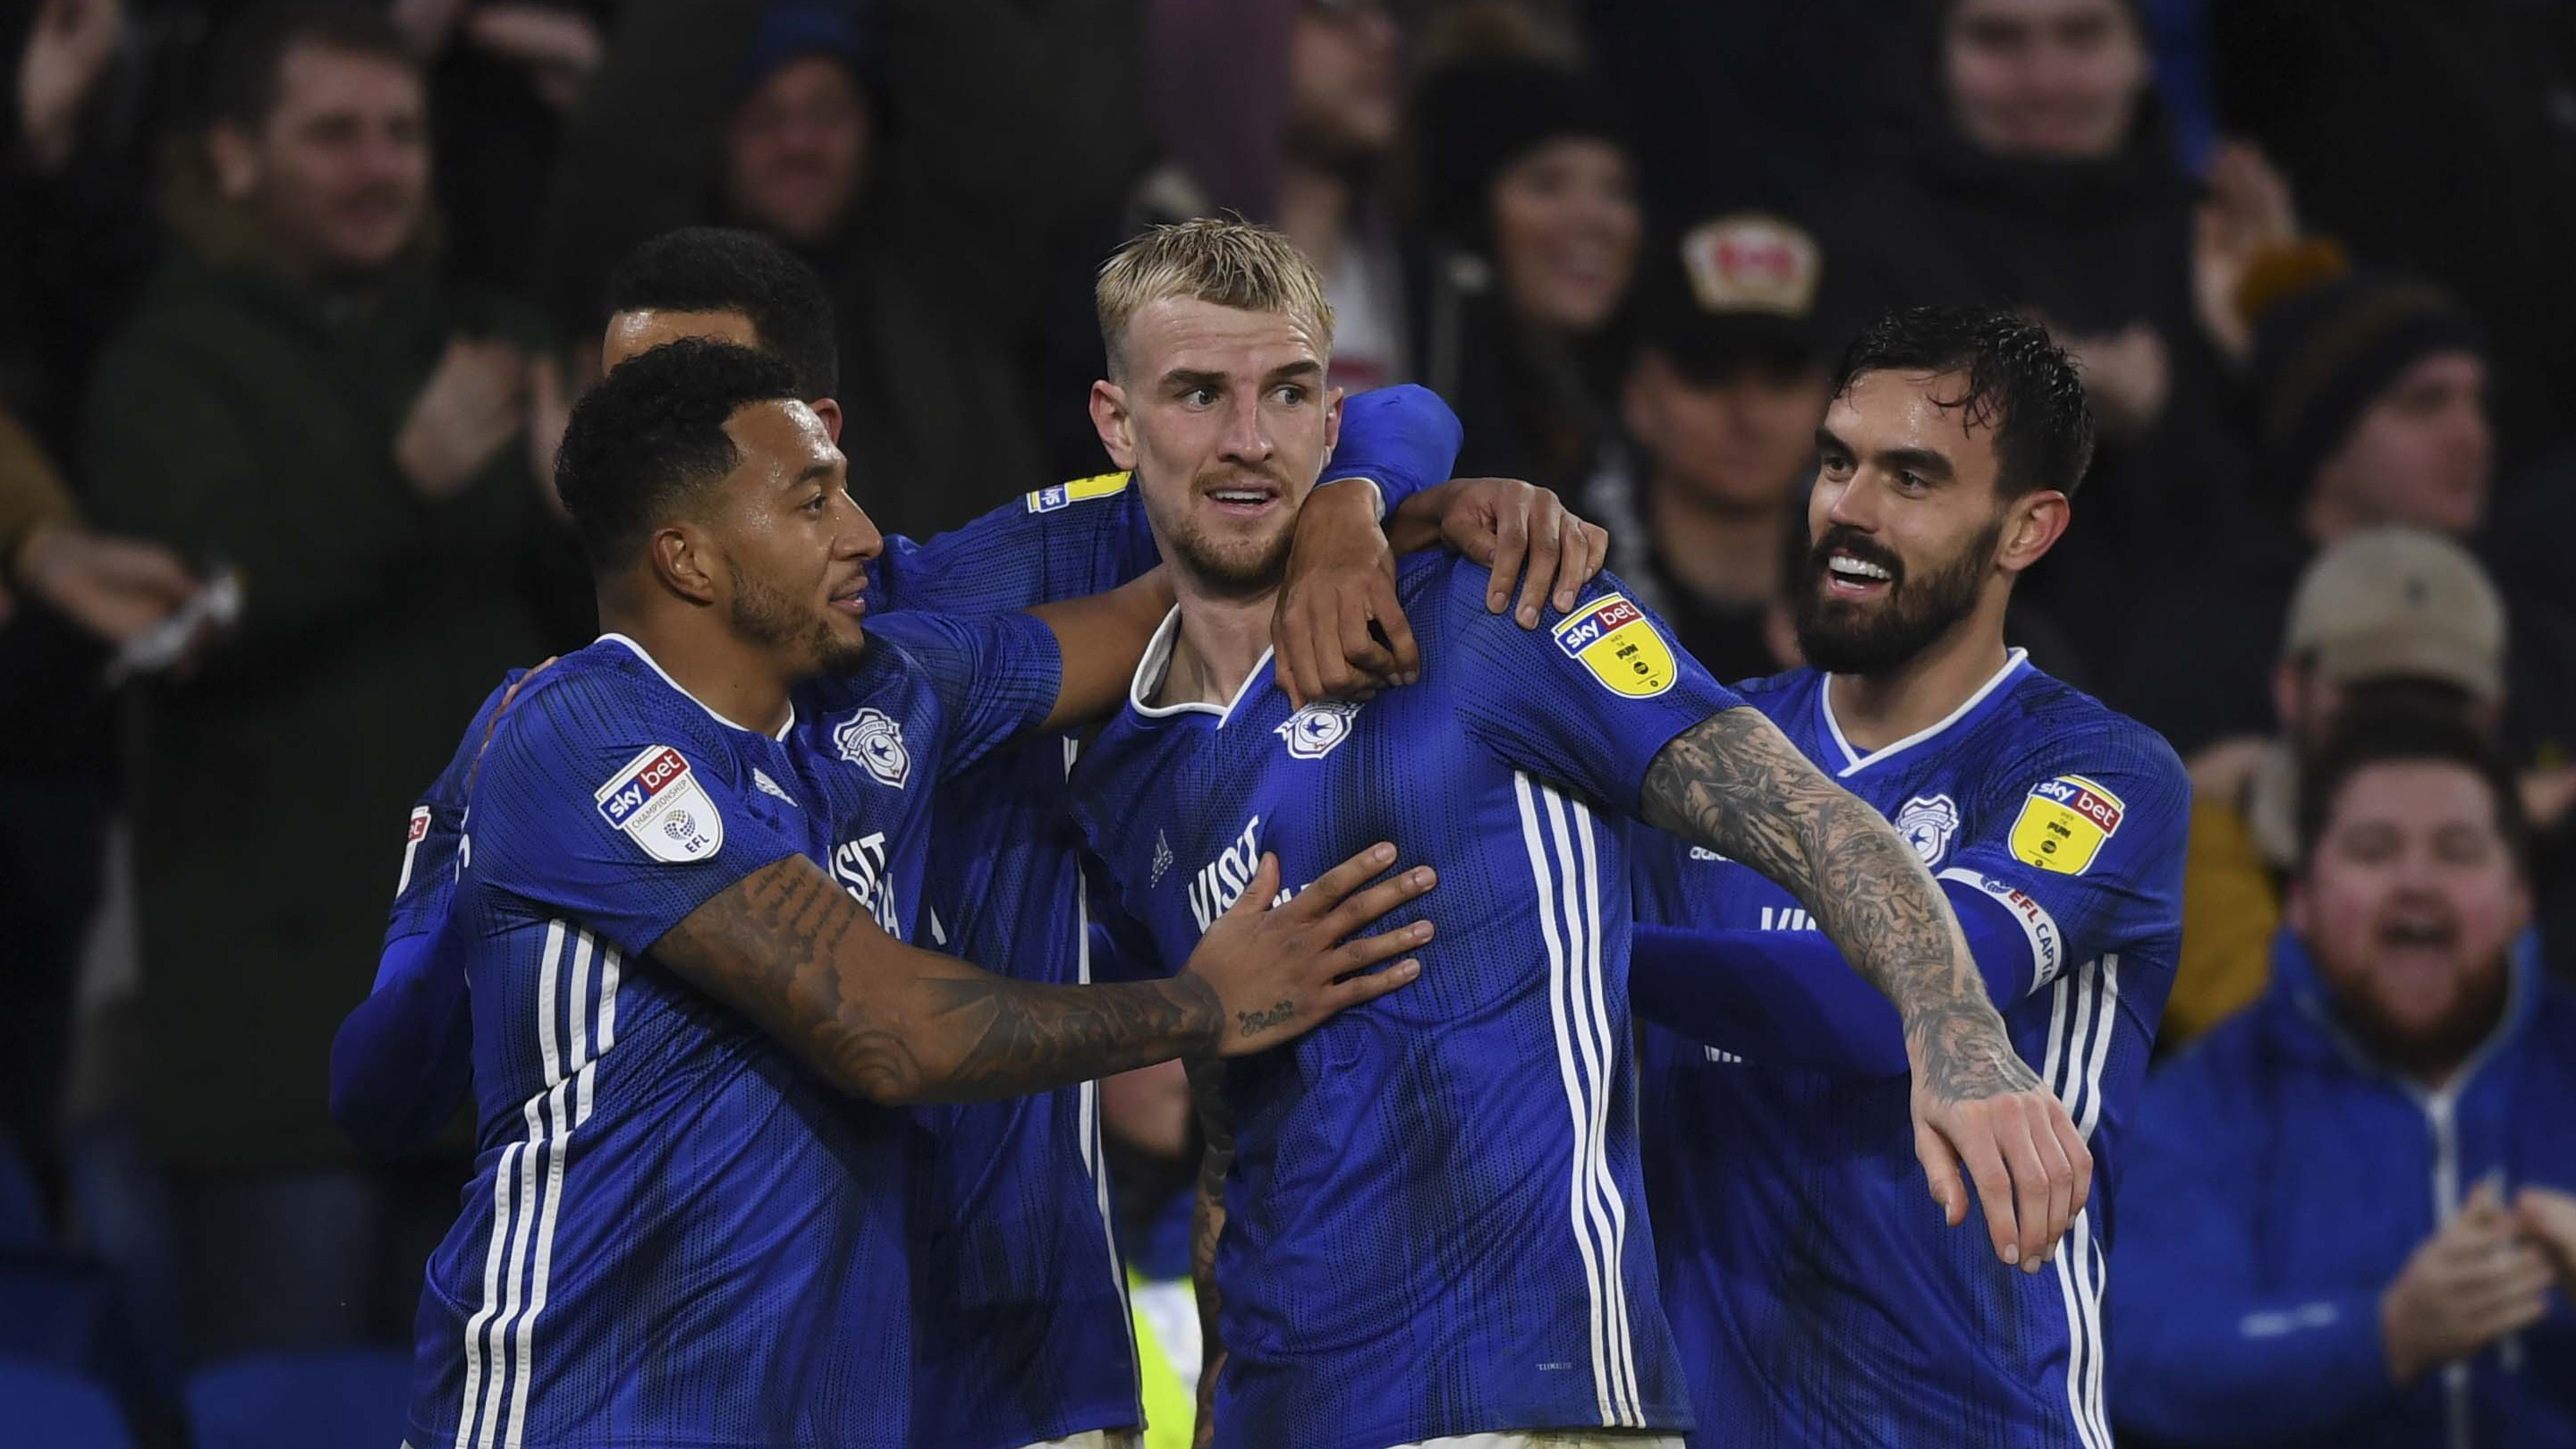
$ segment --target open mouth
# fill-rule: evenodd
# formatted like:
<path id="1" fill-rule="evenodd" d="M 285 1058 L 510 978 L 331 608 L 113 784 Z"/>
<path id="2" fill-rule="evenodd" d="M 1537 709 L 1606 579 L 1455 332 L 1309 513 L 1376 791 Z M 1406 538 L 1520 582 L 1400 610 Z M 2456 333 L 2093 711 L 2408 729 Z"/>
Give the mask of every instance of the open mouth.
<path id="1" fill-rule="evenodd" d="M 1895 580 L 1894 572 L 1886 566 L 1859 557 L 1845 550 L 1835 549 L 1827 558 L 1824 576 L 1826 590 L 1831 597 L 1856 600 L 1875 597 L 1891 589 Z"/>
<path id="2" fill-rule="evenodd" d="M 854 619 L 864 616 L 867 607 L 864 598 L 866 576 L 862 574 L 829 596 L 829 604 L 834 610 Z"/>
<path id="3" fill-rule="evenodd" d="M 1230 484 L 1206 489 L 1204 495 L 1219 512 L 1231 516 L 1251 518 L 1262 514 L 1279 501 L 1279 491 L 1275 486 L 1266 484 Z"/>

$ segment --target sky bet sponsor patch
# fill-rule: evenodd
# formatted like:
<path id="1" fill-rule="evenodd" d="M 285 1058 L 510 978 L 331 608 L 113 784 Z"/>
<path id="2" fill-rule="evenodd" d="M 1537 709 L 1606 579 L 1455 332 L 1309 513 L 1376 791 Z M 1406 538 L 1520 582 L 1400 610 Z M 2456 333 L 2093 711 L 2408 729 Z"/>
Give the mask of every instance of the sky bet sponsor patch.
<path id="1" fill-rule="evenodd" d="M 2067 775 L 2037 784 L 2026 800 L 2009 837 L 2014 856 L 2025 863 L 2057 873 L 2081 875 L 2089 866 L 2104 843 L 2116 834 L 2124 814 L 2124 804 L 2099 785 L 2082 777 Z"/>
<path id="2" fill-rule="evenodd" d="M 675 864 L 711 858 L 721 847 L 724 826 L 712 800 L 699 785 L 686 758 L 673 747 L 658 745 L 646 748 L 594 794 L 600 815 L 608 824 L 624 832 L 655 859 Z"/>
<path id="3" fill-rule="evenodd" d="M 1076 502 L 1112 496 L 1122 492 L 1128 485 L 1130 474 L 1122 471 L 1075 480 L 1034 491 L 1027 495 L 1027 512 L 1034 514 L 1056 511 Z"/>
<path id="4" fill-rule="evenodd" d="M 1617 594 L 1610 594 L 1581 607 L 1554 627 L 1553 638 L 1567 656 L 1584 664 L 1601 684 L 1616 694 L 1636 698 L 1652 698 L 1670 689 L 1678 674 L 1671 650 L 1640 607 Z"/>

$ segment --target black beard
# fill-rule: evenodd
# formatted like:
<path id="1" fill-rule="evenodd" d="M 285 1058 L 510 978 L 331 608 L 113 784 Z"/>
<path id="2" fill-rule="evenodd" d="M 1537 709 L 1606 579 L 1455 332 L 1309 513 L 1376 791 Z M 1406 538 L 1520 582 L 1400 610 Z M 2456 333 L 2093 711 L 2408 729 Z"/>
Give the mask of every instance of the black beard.
<path id="1" fill-rule="evenodd" d="M 866 654 L 865 640 L 855 645 L 843 641 L 832 628 L 828 619 L 798 607 L 788 596 L 746 575 L 729 562 L 728 567 L 733 593 L 728 617 L 735 632 L 746 640 L 762 647 L 800 649 L 816 673 L 842 673 L 856 667 Z"/>
<path id="2" fill-rule="evenodd" d="M 2378 1060 L 2400 1072 L 2421 1078 L 2446 1074 L 2464 1062 L 2494 1030 L 2504 1010 L 2511 975 L 2505 958 L 2501 955 L 2465 979 L 2453 1005 L 2428 1027 L 2401 1025 L 2382 1012 L 2365 982 L 2333 993 L 2336 1012 Z"/>
<path id="3" fill-rule="evenodd" d="M 1808 664 L 1824 672 L 1870 677 L 1893 671 L 1922 653 L 1976 609 L 2004 523 L 1999 517 L 1956 558 L 1914 581 L 1894 553 L 1855 530 L 1839 525 L 1829 529 L 1808 553 L 1797 580 L 1795 625 L 1798 645 Z M 1866 612 L 1828 597 L 1825 591 L 1826 559 L 1837 549 L 1885 568 L 1893 575 L 1886 598 Z"/>

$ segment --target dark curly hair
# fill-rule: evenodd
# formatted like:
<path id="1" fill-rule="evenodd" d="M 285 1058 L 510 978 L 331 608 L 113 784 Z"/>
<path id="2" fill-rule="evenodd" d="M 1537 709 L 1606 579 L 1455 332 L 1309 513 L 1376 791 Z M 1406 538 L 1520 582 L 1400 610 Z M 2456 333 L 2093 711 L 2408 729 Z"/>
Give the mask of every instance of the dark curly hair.
<path id="1" fill-rule="evenodd" d="M 838 397 L 837 337 L 831 297 L 814 269 L 770 239 L 739 229 L 697 226 L 667 232 L 641 243 L 618 264 L 608 279 L 605 299 L 607 315 L 642 310 L 737 313 L 750 319 L 762 347 L 789 363 L 800 395 L 808 400 Z"/>
<path id="2" fill-rule="evenodd" d="M 557 456 L 556 486 L 595 572 L 624 565 L 653 529 L 733 471 L 741 455 L 724 427 L 735 412 L 748 404 L 800 398 L 789 364 L 767 353 L 727 343 L 693 337 L 652 349 L 617 367 L 575 404 Z"/>
<path id="3" fill-rule="evenodd" d="M 2081 379 L 2072 360 L 2043 327 L 2010 309 L 1957 305 L 1891 307 L 1869 322 L 1843 353 L 1834 377 L 1833 397 L 1841 398 L 1860 375 L 1882 371 L 1963 376 L 1962 389 L 1956 397 L 1934 399 L 1942 409 L 1964 409 L 1967 428 L 1993 428 L 1999 495 L 2010 499 L 2044 487 L 2073 496 L 2089 466 L 2094 450 L 2095 424 Z"/>

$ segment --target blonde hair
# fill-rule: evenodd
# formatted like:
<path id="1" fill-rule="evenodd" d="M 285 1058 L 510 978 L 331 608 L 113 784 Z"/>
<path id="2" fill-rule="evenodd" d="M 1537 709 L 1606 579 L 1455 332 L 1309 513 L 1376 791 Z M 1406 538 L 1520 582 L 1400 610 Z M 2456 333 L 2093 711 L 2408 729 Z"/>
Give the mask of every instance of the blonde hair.
<path id="1" fill-rule="evenodd" d="M 1102 266 L 1094 289 L 1097 315 L 1112 378 L 1124 376 L 1124 337 L 1136 314 L 1157 301 L 1181 298 L 1249 311 L 1285 313 L 1311 328 L 1319 354 L 1329 357 L 1334 321 L 1321 276 L 1283 233 L 1236 218 L 1206 218 L 1152 227 L 1118 248 Z"/>

